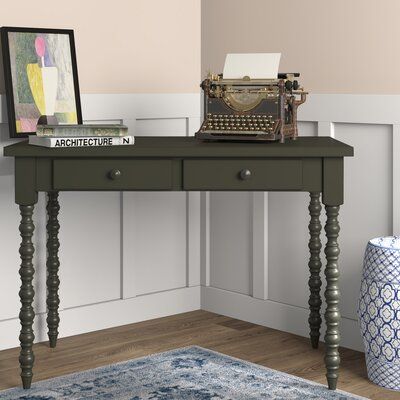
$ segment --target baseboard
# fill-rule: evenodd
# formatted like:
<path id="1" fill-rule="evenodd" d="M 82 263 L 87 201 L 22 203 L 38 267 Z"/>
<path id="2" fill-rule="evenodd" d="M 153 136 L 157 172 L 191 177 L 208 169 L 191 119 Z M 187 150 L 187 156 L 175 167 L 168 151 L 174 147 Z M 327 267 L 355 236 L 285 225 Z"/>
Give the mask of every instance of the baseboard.
<path id="1" fill-rule="evenodd" d="M 200 309 L 200 286 L 194 286 L 130 298 L 111 301 L 67 309 L 60 311 L 60 337 L 65 337 L 103 329 L 124 325 L 137 322 L 196 310 Z M 0 350 L 19 346 L 18 338 L 20 329 L 19 318 L 0 321 Z M 46 314 L 42 313 L 36 316 L 34 325 L 35 335 L 35 342 L 47 341 Z"/>
<path id="2" fill-rule="evenodd" d="M 201 308 L 204 310 L 224 315 L 271 328 L 291 333 L 305 337 L 308 337 L 309 332 L 308 323 L 308 310 L 303 308 L 276 302 L 269 300 L 263 300 L 242 294 L 207 286 L 209 287 L 201 286 Z M 360 335 L 357 321 L 345 318 L 342 318 L 341 325 L 341 346 L 360 351 L 364 351 Z"/>
<path id="3" fill-rule="evenodd" d="M 302 336 L 308 338 L 308 310 L 303 308 L 271 301 L 259 299 L 237 293 L 211 287 L 199 286 L 194 286 L 125 299 L 118 300 L 67 309 L 60 311 L 60 337 L 65 337 L 142 321 L 201 309 Z M 360 351 L 363 349 L 357 322 L 343 317 L 341 324 L 342 339 L 341 346 Z M 20 327 L 18 318 L 0 321 L 1 338 L 0 343 L 0 350 L 19 346 L 18 338 Z M 47 341 L 46 314 L 42 313 L 36 316 L 34 325 L 35 333 L 35 342 Z"/>

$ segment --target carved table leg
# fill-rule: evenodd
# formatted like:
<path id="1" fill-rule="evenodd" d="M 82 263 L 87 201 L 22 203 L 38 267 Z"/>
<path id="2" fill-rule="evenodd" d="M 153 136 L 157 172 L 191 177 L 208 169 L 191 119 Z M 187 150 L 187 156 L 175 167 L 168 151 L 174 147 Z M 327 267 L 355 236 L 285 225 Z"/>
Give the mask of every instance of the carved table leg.
<path id="1" fill-rule="evenodd" d="M 47 260 L 46 264 L 47 268 L 47 308 L 48 312 L 47 316 L 48 334 L 51 349 L 52 348 L 56 347 L 57 337 L 58 337 L 59 315 L 58 311 L 59 303 L 59 297 L 58 293 L 60 281 L 59 282 L 58 272 L 60 263 L 59 262 L 58 253 L 59 245 L 58 234 L 60 226 L 58 220 L 59 207 L 58 198 L 58 192 L 48 192 L 47 208 L 48 219 L 47 224 Z"/>
<path id="2" fill-rule="evenodd" d="M 20 316 L 21 329 L 19 338 L 21 347 L 19 359 L 21 370 L 21 376 L 24 390 L 30 388 L 33 374 L 32 371 L 34 360 L 34 355 L 32 347 L 34 339 L 33 324 L 35 314 L 32 305 L 34 297 L 34 289 L 32 284 L 34 273 L 33 261 L 34 247 L 32 242 L 32 238 L 34 230 L 34 225 L 32 219 L 34 209 L 34 205 L 20 205 L 21 221 L 19 228 L 21 237 L 20 254 L 21 260 L 21 264 L 19 272 L 21 279 L 21 286 L 19 294 L 21 302 Z"/>
<path id="3" fill-rule="evenodd" d="M 309 244 L 310 257 L 308 265 L 310 272 L 310 277 L 308 282 L 310 290 L 309 304 L 310 312 L 309 318 L 308 320 L 310 328 L 310 337 L 312 348 L 318 348 L 320 333 L 321 321 L 322 323 L 320 312 L 322 302 L 320 294 L 321 282 L 320 272 L 321 268 L 320 252 L 321 248 L 320 234 L 321 230 L 320 215 L 321 211 L 320 194 L 319 192 L 310 192 L 310 203 L 308 209 L 311 216 L 309 226 L 310 237 Z"/>
<path id="4" fill-rule="evenodd" d="M 335 390 L 337 385 L 339 365 L 340 365 L 340 358 L 338 349 L 340 340 L 340 332 L 339 330 L 340 316 L 339 306 L 340 294 L 338 283 L 339 278 L 338 257 L 340 252 L 337 240 L 338 235 L 340 230 L 338 220 L 339 206 L 325 206 L 327 217 L 325 228 L 327 239 L 327 243 L 325 249 L 325 254 L 327 259 L 327 263 L 325 273 L 327 284 L 325 293 L 325 297 L 327 305 L 325 316 L 326 324 L 327 328 L 325 338 L 325 344 L 326 350 L 325 361 L 327 372 L 327 377 L 329 389 Z"/>

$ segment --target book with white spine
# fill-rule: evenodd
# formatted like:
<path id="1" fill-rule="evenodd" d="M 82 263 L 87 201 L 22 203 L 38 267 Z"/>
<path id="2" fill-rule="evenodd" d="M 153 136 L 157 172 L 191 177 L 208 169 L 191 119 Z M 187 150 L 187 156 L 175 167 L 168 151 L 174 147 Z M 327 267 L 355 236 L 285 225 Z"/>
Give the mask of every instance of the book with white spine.
<path id="1" fill-rule="evenodd" d="M 87 137 L 92 136 L 107 137 L 122 137 L 128 135 L 128 127 L 121 124 L 73 124 L 69 125 L 65 124 L 61 125 L 37 125 L 36 132 L 36 136 L 43 137 Z"/>
<path id="2" fill-rule="evenodd" d="M 52 148 L 60 148 L 83 147 L 104 147 L 109 146 L 132 145 L 134 144 L 134 136 L 115 137 L 111 136 L 107 137 L 102 136 L 72 137 L 42 137 L 31 135 L 33 136 L 29 136 L 29 144 L 34 145 Z"/>

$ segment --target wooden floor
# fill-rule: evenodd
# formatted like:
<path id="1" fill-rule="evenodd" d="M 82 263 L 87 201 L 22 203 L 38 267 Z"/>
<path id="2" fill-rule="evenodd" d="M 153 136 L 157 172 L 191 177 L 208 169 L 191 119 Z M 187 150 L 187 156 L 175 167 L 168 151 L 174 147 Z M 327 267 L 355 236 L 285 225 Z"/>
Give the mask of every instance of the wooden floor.
<path id="1" fill-rule="evenodd" d="M 39 343 L 34 346 L 36 358 L 34 372 L 34 381 L 45 379 L 159 352 L 189 345 L 197 345 L 321 383 L 325 383 L 325 372 L 323 364 L 323 346 L 318 350 L 313 350 L 305 338 L 263 327 L 204 311 L 197 311 L 187 313 L 60 339 L 56 349 L 50 349 L 46 343 Z M 347 349 L 341 349 L 342 361 L 339 384 L 340 389 L 376 400 L 400 400 L 400 394 L 380 388 L 367 380 L 363 354 Z M 20 385 L 18 360 L 19 348 L 0 351 L 0 390 Z"/>

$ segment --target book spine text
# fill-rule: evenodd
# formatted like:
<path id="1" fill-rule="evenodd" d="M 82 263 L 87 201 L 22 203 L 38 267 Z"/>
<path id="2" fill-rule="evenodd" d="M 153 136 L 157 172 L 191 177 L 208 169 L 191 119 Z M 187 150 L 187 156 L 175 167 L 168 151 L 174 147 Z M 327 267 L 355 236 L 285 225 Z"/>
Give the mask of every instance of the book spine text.
<path id="1" fill-rule="evenodd" d="M 129 136 L 125 137 L 118 138 L 108 137 L 88 137 L 60 138 L 50 138 L 50 147 L 81 147 L 102 146 L 125 145 L 129 145 L 134 143 L 133 137 Z"/>

